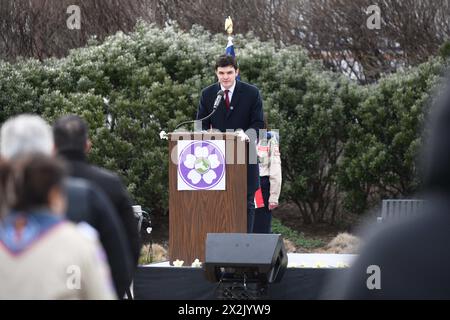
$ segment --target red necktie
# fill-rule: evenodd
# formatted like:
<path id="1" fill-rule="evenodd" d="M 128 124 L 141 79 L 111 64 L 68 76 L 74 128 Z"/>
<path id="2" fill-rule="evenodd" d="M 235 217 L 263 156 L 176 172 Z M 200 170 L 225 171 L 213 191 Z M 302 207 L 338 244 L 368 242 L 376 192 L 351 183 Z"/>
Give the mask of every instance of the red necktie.
<path id="1" fill-rule="evenodd" d="M 225 102 L 227 110 L 228 111 L 230 107 L 230 102 L 229 97 L 228 93 L 229 95 L 229 90 L 225 90 Z"/>

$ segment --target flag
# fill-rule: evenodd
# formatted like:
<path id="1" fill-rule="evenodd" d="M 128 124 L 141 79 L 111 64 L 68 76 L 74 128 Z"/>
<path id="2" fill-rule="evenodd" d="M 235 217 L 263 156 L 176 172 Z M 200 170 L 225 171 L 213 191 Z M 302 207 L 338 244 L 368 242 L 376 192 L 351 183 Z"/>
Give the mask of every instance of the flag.
<path id="1" fill-rule="evenodd" d="M 264 201 L 262 193 L 262 191 L 261 186 L 260 189 L 259 187 L 255 193 L 254 201 L 255 203 L 255 209 L 264 207 Z"/>
<path id="2" fill-rule="evenodd" d="M 225 54 L 227 55 L 231 55 L 231 56 L 235 57 L 235 52 L 234 50 L 233 37 L 231 36 L 228 37 L 228 42 L 225 50 Z M 239 73 L 235 79 L 241 81 Z"/>

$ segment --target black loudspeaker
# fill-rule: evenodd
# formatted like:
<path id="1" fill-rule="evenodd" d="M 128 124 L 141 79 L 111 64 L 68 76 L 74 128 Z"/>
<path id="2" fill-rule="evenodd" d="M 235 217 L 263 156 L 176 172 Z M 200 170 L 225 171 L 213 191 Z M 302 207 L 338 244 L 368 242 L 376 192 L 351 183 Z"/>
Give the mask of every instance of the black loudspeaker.
<path id="1" fill-rule="evenodd" d="M 238 279 L 244 278 L 248 281 L 260 281 L 268 283 L 279 282 L 281 279 L 286 269 L 288 260 L 287 255 L 282 238 L 280 234 L 258 234 L 236 233 L 208 233 L 206 241 L 205 269 L 206 278 L 212 282 L 219 282 L 223 280 Z"/>

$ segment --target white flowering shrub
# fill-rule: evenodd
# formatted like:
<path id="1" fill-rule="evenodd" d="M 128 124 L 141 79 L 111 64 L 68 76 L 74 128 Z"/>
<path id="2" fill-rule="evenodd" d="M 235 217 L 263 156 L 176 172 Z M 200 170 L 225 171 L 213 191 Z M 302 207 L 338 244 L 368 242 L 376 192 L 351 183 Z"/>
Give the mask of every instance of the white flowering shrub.
<path id="1" fill-rule="evenodd" d="M 271 129 L 280 129 L 283 178 L 282 197 L 297 204 L 305 222 L 328 221 L 335 222 L 347 210 L 366 208 L 368 201 L 367 190 L 381 194 L 384 188 L 406 193 L 414 190 L 417 184 L 413 160 L 420 144 L 418 128 L 423 118 L 423 107 L 442 65 L 442 61 L 434 60 L 415 69 L 384 79 L 377 85 L 362 88 L 343 76 L 325 71 L 318 61 L 311 61 L 301 47 L 278 48 L 272 43 L 262 43 L 249 34 L 236 36 L 234 41 L 243 81 L 251 82 L 260 88 Z M 188 32 L 181 32 L 176 25 L 162 29 L 141 22 L 131 34 L 125 34 L 120 32 L 101 43 L 92 40 L 87 47 L 74 50 L 65 58 L 41 61 L 20 60 L 14 65 L 0 61 L 0 122 L 13 115 L 25 112 L 41 114 L 50 121 L 64 114 L 77 113 L 88 121 L 94 146 L 89 158 L 92 162 L 118 172 L 123 178 L 136 202 L 157 213 L 164 213 L 168 206 L 168 150 L 167 141 L 159 139 L 159 131 L 171 132 L 179 122 L 195 117 L 201 89 L 215 81 L 213 66 L 215 58 L 223 53 L 227 40 L 225 35 L 212 35 L 196 25 Z"/>

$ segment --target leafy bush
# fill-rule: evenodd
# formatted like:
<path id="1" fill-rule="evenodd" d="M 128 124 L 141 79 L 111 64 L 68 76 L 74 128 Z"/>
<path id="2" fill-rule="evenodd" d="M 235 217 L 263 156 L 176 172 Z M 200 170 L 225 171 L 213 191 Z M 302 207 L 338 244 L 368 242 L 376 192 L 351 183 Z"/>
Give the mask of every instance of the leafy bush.
<path id="1" fill-rule="evenodd" d="M 284 238 L 289 240 L 293 242 L 296 246 L 301 247 L 307 249 L 312 249 L 321 247 L 326 244 L 320 239 L 308 238 L 302 233 L 292 229 L 282 224 L 279 219 L 273 218 L 272 223 L 272 233 L 282 234 Z"/>
<path id="2" fill-rule="evenodd" d="M 414 160 L 421 142 L 419 131 L 425 113 L 430 90 L 436 82 L 444 64 L 439 58 L 418 67 L 381 80 L 379 84 L 365 87 L 356 85 L 343 76 L 324 71 L 320 63 L 313 62 L 299 46 L 277 48 L 273 43 L 260 42 L 251 35 L 236 35 L 235 43 L 243 81 L 252 82 L 260 88 L 271 128 L 280 130 L 284 181 L 281 199 L 292 201 L 298 206 L 305 223 L 324 221 L 337 222 L 347 210 L 360 212 L 370 204 L 369 199 L 374 197 L 407 195 L 417 189 L 418 182 Z M 161 30 L 152 25 L 140 23 L 131 34 L 117 33 L 100 44 L 93 41 L 87 47 L 74 50 L 65 58 L 40 61 L 32 60 L 21 60 L 14 64 L 0 62 L 0 122 L 18 113 L 37 113 L 52 121 L 63 114 L 76 113 L 85 118 L 89 124 L 94 147 L 89 157 L 92 162 L 118 172 L 123 178 L 135 201 L 156 214 L 166 213 L 168 197 L 168 144 L 158 136 L 160 130 L 171 131 L 181 121 L 194 118 L 201 89 L 215 81 L 213 66 L 215 58 L 223 52 L 227 41 L 225 35 L 212 35 L 196 25 L 188 32 L 181 32 L 176 25 Z"/>
<path id="3" fill-rule="evenodd" d="M 353 120 L 347 123 L 349 138 L 346 143 L 343 158 L 341 159 L 338 180 L 341 190 L 345 191 L 344 204 L 345 209 L 355 212 L 363 212 L 369 207 L 385 198 L 409 197 L 417 191 L 420 185 L 417 160 L 422 142 L 424 122 L 432 101 L 431 90 L 437 83 L 443 68 L 441 60 L 437 59 L 421 65 L 405 73 L 393 75 L 380 81 L 376 86 L 367 87 L 362 101 L 352 112 Z"/>

